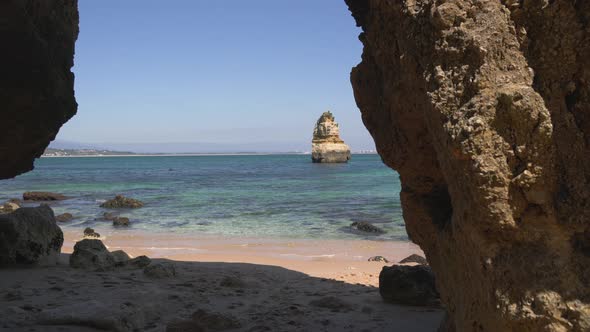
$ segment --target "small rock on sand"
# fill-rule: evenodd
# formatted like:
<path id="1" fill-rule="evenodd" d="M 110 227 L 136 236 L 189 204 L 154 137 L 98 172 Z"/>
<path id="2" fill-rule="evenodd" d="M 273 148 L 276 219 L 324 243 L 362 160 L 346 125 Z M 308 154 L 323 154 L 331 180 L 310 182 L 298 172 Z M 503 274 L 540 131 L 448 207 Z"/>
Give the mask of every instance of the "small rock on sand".
<path id="1" fill-rule="evenodd" d="M 429 266 L 421 265 L 411 266 L 403 265 L 394 265 L 390 267 L 384 266 L 379 276 L 379 292 L 384 301 L 398 304 L 420 306 L 432 306 L 440 304 L 438 292 L 436 291 L 434 276 Z"/>
<path id="2" fill-rule="evenodd" d="M 126 262 L 126 265 L 130 267 L 140 268 L 144 268 L 150 265 L 152 260 L 148 257 L 144 255 L 133 258 Z"/>
<path id="3" fill-rule="evenodd" d="M 115 261 L 115 263 L 119 264 L 123 264 L 127 263 L 130 259 L 130 257 L 127 253 L 122 250 L 118 250 L 111 252 L 111 253 Z"/>
<path id="4" fill-rule="evenodd" d="M 368 259 L 368 261 L 373 262 L 382 262 L 387 263 L 389 262 L 385 257 L 381 256 L 373 256 Z"/>
<path id="5" fill-rule="evenodd" d="M 95 230 L 89 227 L 85 228 L 83 233 L 85 238 L 100 238 L 100 234 L 96 232 L 95 231 Z"/>
<path id="6" fill-rule="evenodd" d="M 70 266 L 76 268 L 95 268 L 93 269 L 109 268 L 115 265 L 116 261 L 112 254 L 108 250 L 100 240 L 94 239 L 85 239 L 78 242 L 74 245 L 74 250 L 70 257 Z"/>
<path id="7" fill-rule="evenodd" d="M 423 257 L 419 255 L 415 254 L 413 254 L 403 259 L 399 262 L 400 264 L 411 263 L 416 263 L 422 265 L 428 265 L 428 264 L 427 260 Z"/>

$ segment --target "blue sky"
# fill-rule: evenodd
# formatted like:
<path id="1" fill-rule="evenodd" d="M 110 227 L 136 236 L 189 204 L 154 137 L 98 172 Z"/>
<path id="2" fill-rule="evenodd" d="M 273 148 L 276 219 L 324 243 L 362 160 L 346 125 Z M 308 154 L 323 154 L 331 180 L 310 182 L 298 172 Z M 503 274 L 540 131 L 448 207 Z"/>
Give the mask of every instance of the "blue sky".
<path id="1" fill-rule="evenodd" d="M 254 1 L 226 0 L 207 1 L 187 0 L 162 1 L 146 0 L 80 0 L 80 33 L 75 56 L 76 94 L 79 105 L 78 114 L 63 127 L 57 140 L 98 144 L 119 143 L 156 150 L 178 146 L 190 151 L 191 142 L 254 147 L 258 150 L 279 150 L 308 149 L 314 123 L 324 110 L 332 110 L 341 126 L 342 136 L 354 149 L 372 149 L 374 145 L 362 122 L 354 100 L 349 78 L 350 69 L 359 62 L 362 48 L 358 38 L 359 31 L 342 0 L 258 0 Z"/>

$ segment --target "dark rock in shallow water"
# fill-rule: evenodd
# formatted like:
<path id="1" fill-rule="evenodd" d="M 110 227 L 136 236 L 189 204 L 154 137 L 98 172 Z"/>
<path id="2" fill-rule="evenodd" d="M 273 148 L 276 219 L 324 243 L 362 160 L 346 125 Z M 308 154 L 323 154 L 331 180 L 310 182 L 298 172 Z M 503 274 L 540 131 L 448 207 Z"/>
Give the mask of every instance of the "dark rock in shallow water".
<path id="1" fill-rule="evenodd" d="M 116 262 L 115 258 L 108 250 L 100 240 L 96 239 L 85 239 L 78 242 L 74 245 L 74 250 L 70 257 L 70 266 L 76 268 L 89 268 L 94 269 L 109 268 L 114 266 Z"/>
<path id="2" fill-rule="evenodd" d="M 368 261 L 373 262 L 382 262 L 386 263 L 390 262 L 385 258 L 386 257 L 380 256 L 369 257 Z"/>
<path id="3" fill-rule="evenodd" d="M 69 213 L 64 213 L 57 216 L 56 217 L 56 221 L 61 222 L 67 222 L 72 220 L 73 219 L 73 215 Z"/>
<path id="4" fill-rule="evenodd" d="M 117 209 L 118 208 L 140 208 L 144 206 L 143 202 L 142 202 L 138 200 L 126 197 L 122 195 L 117 195 L 114 199 L 108 200 L 100 205 L 100 207 L 105 208 Z"/>
<path id="5" fill-rule="evenodd" d="M 99 238 L 100 236 L 100 234 L 96 232 L 95 231 L 95 230 L 89 227 L 88 226 L 85 230 L 84 228 L 84 237 L 95 238 Z"/>
<path id="6" fill-rule="evenodd" d="M 382 229 L 368 222 L 361 221 L 359 222 L 353 222 L 350 227 L 356 230 L 367 233 L 380 234 L 382 234 L 386 232 Z"/>
<path id="7" fill-rule="evenodd" d="M 415 263 L 423 265 L 428 265 L 428 261 L 423 257 L 419 255 L 413 254 L 403 259 L 399 262 L 400 264 L 411 263 Z"/>
<path id="8" fill-rule="evenodd" d="M 67 197 L 63 195 L 58 193 L 46 192 L 25 192 L 23 195 L 23 200 L 26 201 L 56 201 L 63 200 L 67 199 Z"/>
<path id="9" fill-rule="evenodd" d="M 117 214 L 112 212 L 105 212 L 103 215 L 102 219 L 109 221 L 113 221 L 116 217 L 117 219 Z"/>
<path id="10" fill-rule="evenodd" d="M 422 265 L 412 266 L 394 265 L 390 267 L 383 267 L 379 277 L 379 292 L 384 301 L 397 304 L 421 306 L 431 306 L 440 304 L 439 296 L 435 286 L 435 279 L 430 267 Z"/>
<path id="11" fill-rule="evenodd" d="M 0 215 L 0 266 L 4 265 L 23 264 L 55 264 L 61 251 L 63 243 L 63 233 L 56 223 L 52 209 L 45 205 L 32 208 L 21 208 L 9 214 Z"/>
<path id="12" fill-rule="evenodd" d="M 129 219 L 126 217 L 115 217 L 113 220 L 113 226 L 129 226 Z"/>

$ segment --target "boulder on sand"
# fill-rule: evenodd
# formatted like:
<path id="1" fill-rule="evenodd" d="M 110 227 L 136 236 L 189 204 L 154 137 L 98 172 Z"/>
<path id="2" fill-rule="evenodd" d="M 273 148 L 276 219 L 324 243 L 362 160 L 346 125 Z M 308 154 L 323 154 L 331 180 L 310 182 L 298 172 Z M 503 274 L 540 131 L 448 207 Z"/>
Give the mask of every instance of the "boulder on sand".
<path id="1" fill-rule="evenodd" d="M 0 266 L 6 265 L 23 264 L 55 264 L 59 256 L 63 242 L 63 233 L 56 222 L 53 211 L 49 206 L 44 205 L 37 207 L 21 208 L 9 214 L 0 215 Z"/>
<path id="2" fill-rule="evenodd" d="M 26 201 L 56 201 L 63 200 L 67 199 L 67 197 L 63 195 L 58 193 L 46 192 L 25 192 L 23 195 L 23 200 Z"/>
<path id="3" fill-rule="evenodd" d="M 140 208 L 144 206 L 143 202 L 140 201 L 135 199 L 126 197 L 122 195 L 118 195 L 113 199 L 108 200 L 100 205 L 100 207 L 105 208 L 115 209 L 122 208 Z"/>
<path id="4" fill-rule="evenodd" d="M 108 250 L 100 240 L 96 239 L 84 239 L 75 244 L 73 253 L 71 254 L 69 263 L 72 268 L 103 269 L 113 267 L 116 263 L 116 259 Z"/>
<path id="5" fill-rule="evenodd" d="M 423 306 L 434 306 L 440 304 L 439 295 L 436 289 L 434 276 L 429 266 L 422 265 L 412 266 L 398 265 L 394 265 L 390 267 L 384 266 L 379 276 L 379 292 L 384 301 L 391 303 L 406 305 Z"/>
<path id="6" fill-rule="evenodd" d="M 419 255 L 415 254 L 413 254 L 403 259 L 398 263 L 402 264 L 411 263 L 416 263 L 422 265 L 428 265 L 428 261 L 423 257 Z"/>

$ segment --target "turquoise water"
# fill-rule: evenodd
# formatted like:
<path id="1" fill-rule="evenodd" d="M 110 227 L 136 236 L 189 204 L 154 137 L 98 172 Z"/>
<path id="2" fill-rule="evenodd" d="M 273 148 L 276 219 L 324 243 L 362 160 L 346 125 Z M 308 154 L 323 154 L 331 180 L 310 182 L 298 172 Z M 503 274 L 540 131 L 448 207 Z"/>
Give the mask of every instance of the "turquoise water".
<path id="1" fill-rule="evenodd" d="M 77 218 L 61 227 L 76 229 L 106 223 L 96 219 L 108 210 L 99 207 L 100 203 L 119 194 L 142 200 L 146 204 L 144 208 L 122 211 L 121 215 L 130 217 L 132 225 L 129 230 L 138 229 L 149 231 L 267 237 L 345 239 L 407 239 L 402 219 L 399 198 L 400 185 L 397 173 L 386 167 L 377 155 L 355 155 L 349 164 L 313 164 L 308 155 L 272 155 L 268 156 L 178 156 L 59 158 L 44 158 L 37 161 L 35 170 L 11 180 L 0 180 L 0 200 L 21 196 L 24 191 L 51 191 L 61 193 L 74 198 L 51 204 L 57 214 L 67 212 L 71 213 Z M 369 221 L 386 230 L 386 234 L 376 237 L 353 233 L 348 226 L 355 221 Z"/>

